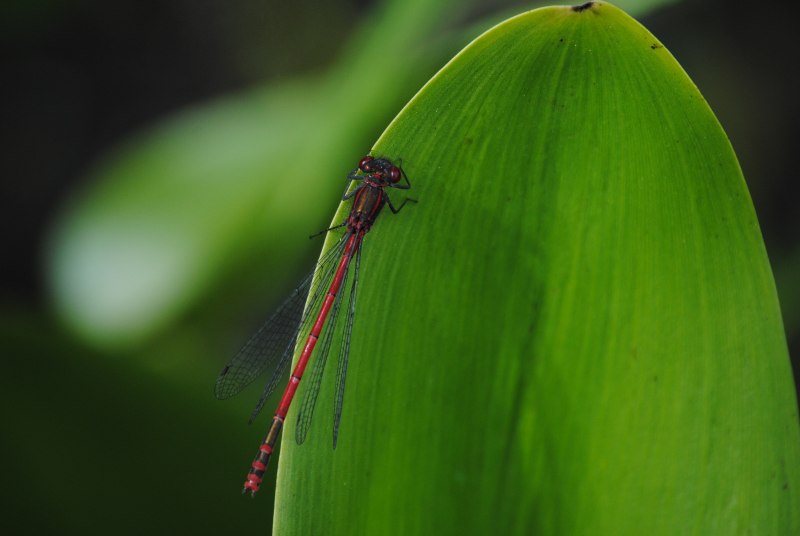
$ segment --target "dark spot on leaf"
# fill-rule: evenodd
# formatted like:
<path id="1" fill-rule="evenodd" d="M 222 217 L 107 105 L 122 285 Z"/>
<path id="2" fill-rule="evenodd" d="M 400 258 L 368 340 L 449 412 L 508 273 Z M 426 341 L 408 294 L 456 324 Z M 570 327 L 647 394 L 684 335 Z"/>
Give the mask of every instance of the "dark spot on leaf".
<path id="1" fill-rule="evenodd" d="M 463 141 L 464 145 L 471 145 L 473 142 L 473 138 L 469 137 L 465 137 Z"/>
<path id="2" fill-rule="evenodd" d="M 586 10 L 592 7 L 595 3 L 596 2 L 587 2 L 585 3 L 580 5 L 574 6 L 573 5 L 571 9 L 575 12 L 581 12 Z"/>
<path id="3" fill-rule="evenodd" d="M 650 48 L 654 50 L 656 49 L 663 48 L 663 45 L 656 43 L 654 43 L 650 45 Z"/>
<path id="4" fill-rule="evenodd" d="M 564 42 L 564 38 L 563 37 L 559 39 L 559 42 L 562 43 Z"/>
<path id="5" fill-rule="evenodd" d="M 783 490 L 787 490 L 789 486 L 788 487 L 788 482 L 784 482 L 783 486 Z"/>

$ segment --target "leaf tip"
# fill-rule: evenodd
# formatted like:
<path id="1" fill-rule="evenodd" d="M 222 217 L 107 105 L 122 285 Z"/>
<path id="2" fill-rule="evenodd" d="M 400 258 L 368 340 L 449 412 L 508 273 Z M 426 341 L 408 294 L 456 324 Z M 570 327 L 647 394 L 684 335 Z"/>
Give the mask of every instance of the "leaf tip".
<path id="1" fill-rule="evenodd" d="M 580 5 L 576 5 L 571 7 L 571 10 L 575 12 L 582 12 L 589 9 L 593 7 L 597 2 L 591 1 L 585 3 Z"/>

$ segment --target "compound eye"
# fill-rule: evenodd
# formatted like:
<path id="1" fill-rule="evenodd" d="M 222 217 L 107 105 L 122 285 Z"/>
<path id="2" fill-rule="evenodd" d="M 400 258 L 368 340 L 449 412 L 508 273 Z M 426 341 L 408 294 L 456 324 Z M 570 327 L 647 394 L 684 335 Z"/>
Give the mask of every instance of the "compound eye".
<path id="1" fill-rule="evenodd" d="M 389 171 L 389 178 L 392 183 L 396 183 L 400 181 L 401 177 L 401 173 L 398 167 L 392 165 Z"/>
<path id="2" fill-rule="evenodd" d="M 373 167 L 372 166 L 372 161 L 375 159 L 371 156 L 364 156 L 360 161 L 358 165 L 359 169 L 364 172 L 368 172 L 372 171 Z"/>

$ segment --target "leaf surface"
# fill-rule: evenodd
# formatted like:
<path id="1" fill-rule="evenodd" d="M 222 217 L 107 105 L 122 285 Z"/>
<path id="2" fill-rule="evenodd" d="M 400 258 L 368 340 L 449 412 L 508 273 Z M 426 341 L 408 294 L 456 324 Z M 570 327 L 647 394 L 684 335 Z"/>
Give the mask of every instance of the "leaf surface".
<path id="1" fill-rule="evenodd" d="M 274 534 L 787 534 L 800 532 L 800 437 L 796 403 L 775 287 L 754 210 L 733 150 L 711 110 L 681 67 L 657 39 L 616 7 L 599 2 L 584 6 L 543 8 L 514 17 L 482 35 L 444 67 L 413 99 L 383 134 L 372 152 L 402 160 L 419 202 L 395 216 L 386 210 L 366 239 L 338 449 L 331 449 L 334 372 L 329 369 L 308 441 L 301 446 L 286 438 L 279 463 Z M 295 407 L 289 415 L 284 438 L 294 437 Z M 347 216 L 343 205 L 333 222 Z"/>

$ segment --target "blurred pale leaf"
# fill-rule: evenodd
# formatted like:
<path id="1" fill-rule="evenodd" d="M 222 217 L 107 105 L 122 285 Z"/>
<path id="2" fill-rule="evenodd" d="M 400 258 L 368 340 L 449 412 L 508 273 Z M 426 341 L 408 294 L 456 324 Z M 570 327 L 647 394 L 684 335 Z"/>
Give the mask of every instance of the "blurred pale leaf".
<path id="1" fill-rule="evenodd" d="M 457 2 L 395 2 L 380 5 L 374 15 L 366 18 L 341 61 L 328 74 L 262 89 L 187 111 L 129 142 L 103 163 L 90 177 L 88 189 L 78 195 L 55 225 L 49 244 L 49 273 L 55 304 L 67 322 L 91 341 L 119 347 L 143 339 L 173 318 L 233 264 L 254 257 L 254 252 L 270 251 L 278 263 L 284 263 L 302 247 L 297 239 L 316 230 L 309 222 L 321 222 L 322 208 L 341 191 L 346 173 L 368 148 L 358 145 L 375 118 L 390 114 L 399 96 L 414 90 L 408 86 L 425 66 L 416 64 L 416 42 L 422 40 L 447 18 L 458 14 Z M 394 58 L 390 66 L 384 65 L 384 58 Z"/>

